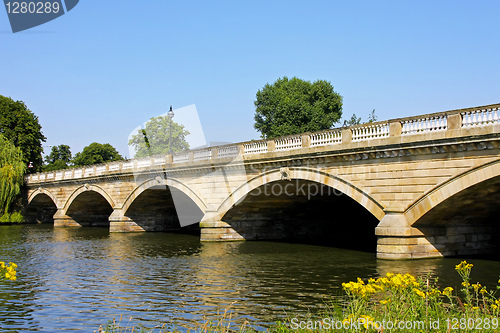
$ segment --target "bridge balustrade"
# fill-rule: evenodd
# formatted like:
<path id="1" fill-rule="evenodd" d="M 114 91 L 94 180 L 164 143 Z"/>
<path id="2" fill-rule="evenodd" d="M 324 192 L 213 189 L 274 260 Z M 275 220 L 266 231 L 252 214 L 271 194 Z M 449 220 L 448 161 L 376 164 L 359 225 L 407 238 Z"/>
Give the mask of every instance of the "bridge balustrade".
<path id="1" fill-rule="evenodd" d="M 204 148 L 206 149 L 196 150 L 193 153 L 193 160 L 195 161 L 206 160 L 211 158 L 212 156 L 212 152 L 211 148 Z"/>
<path id="2" fill-rule="evenodd" d="M 244 154 L 249 154 L 264 153 L 268 152 L 268 146 L 266 141 L 258 141 L 256 142 L 252 142 L 244 144 Z"/>
<path id="3" fill-rule="evenodd" d="M 441 115 L 433 117 L 428 117 L 417 119 L 407 120 L 402 123 L 402 135 L 411 135 L 415 134 L 441 130 L 447 130 L 447 115 Z"/>
<path id="4" fill-rule="evenodd" d="M 338 144 L 342 142 L 342 131 L 338 129 L 333 129 L 335 130 L 330 130 L 325 132 L 313 133 L 310 136 L 311 141 L 309 146 L 313 147 Z"/>
<path id="5" fill-rule="evenodd" d="M 356 127 L 352 129 L 352 141 L 356 142 L 357 141 L 362 141 L 376 139 L 390 136 L 389 135 L 389 127 L 388 123 L 381 123 L 383 124 L 365 125 L 360 127 Z"/>
<path id="6" fill-rule="evenodd" d="M 179 163 L 185 163 L 189 162 L 189 153 L 187 152 L 180 152 L 182 153 L 178 153 L 174 155 L 173 156 L 173 162 L 174 164 Z"/>
<path id="7" fill-rule="evenodd" d="M 217 147 L 217 157 L 221 158 L 232 157 L 237 156 L 239 152 L 239 147 L 235 145 L 230 145 L 232 146 L 227 146 Z"/>
<path id="8" fill-rule="evenodd" d="M 468 111 L 461 113 L 463 121 L 462 122 L 462 127 L 467 127 L 480 126 L 488 124 L 499 123 L 500 121 L 498 113 L 498 107 L 494 107 L 492 108 L 484 109 Z"/>
<path id="9" fill-rule="evenodd" d="M 302 137 L 301 135 L 298 135 L 294 136 L 274 139 L 275 146 L 275 150 L 278 151 L 290 150 L 298 148 L 302 148 Z"/>

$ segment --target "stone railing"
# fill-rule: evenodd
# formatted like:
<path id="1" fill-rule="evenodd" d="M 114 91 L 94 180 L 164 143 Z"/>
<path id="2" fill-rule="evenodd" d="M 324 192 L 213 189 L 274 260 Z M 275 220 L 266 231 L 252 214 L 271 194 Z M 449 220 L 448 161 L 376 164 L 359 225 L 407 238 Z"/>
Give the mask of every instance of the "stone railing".
<path id="1" fill-rule="evenodd" d="M 447 130 L 447 115 L 438 115 L 436 116 L 432 116 L 424 118 L 407 120 L 403 122 L 402 127 L 402 135 L 409 135 L 427 132 L 442 130 Z"/>
<path id="2" fill-rule="evenodd" d="M 490 107 L 480 108 L 478 109 L 467 111 L 461 113 L 462 117 L 462 127 L 482 126 L 490 124 L 499 123 L 500 122 L 499 117 L 499 106 L 492 106 Z"/>
<path id="3" fill-rule="evenodd" d="M 342 142 L 342 131 L 339 129 L 333 129 L 335 130 L 331 130 L 315 133 L 311 133 L 310 136 L 310 146 L 313 147 L 329 145 L 337 144 Z"/>
<path id="4" fill-rule="evenodd" d="M 268 152 L 268 146 L 267 141 L 263 140 L 259 141 L 251 142 L 243 144 L 244 148 L 244 154 L 264 153 Z"/>
<path id="5" fill-rule="evenodd" d="M 274 146 L 275 146 L 274 150 L 277 151 L 291 150 L 293 149 L 302 148 L 302 135 L 294 135 L 296 136 L 292 136 L 274 139 Z"/>
<path id="6" fill-rule="evenodd" d="M 391 137 L 408 137 L 414 135 L 424 135 L 435 132 L 488 126 L 500 123 L 500 104 L 457 110 L 383 121 L 327 130 L 313 133 L 306 133 L 270 139 L 265 139 L 180 152 L 172 155 L 161 155 L 121 161 L 70 169 L 33 174 L 26 177 L 27 182 L 57 181 L 100 176 L 111 173 L 125 173 L 140 169 L 156 168 L 164 166 L 175 166 L 192 163 L 205 163 L 209 160 L 231 158 L 242 155 L 254 158 L 259 154 L 277 153 L 307 148 L 314 149 L 321 147 L 333 150 L 335 146 L 350 143 L 359 144 L 367 141 L 383 139 Z"/>
<path id="7" fill-rule="evenodd" d="M 368 140 L 377 139 L 389 136 L 389 126 L 388 121 L 384 123 L 376 123 L 359 125 L 351 129 L 352 133 L 352 141 L 356 142 L 357 141 L 364 141 Z"/>

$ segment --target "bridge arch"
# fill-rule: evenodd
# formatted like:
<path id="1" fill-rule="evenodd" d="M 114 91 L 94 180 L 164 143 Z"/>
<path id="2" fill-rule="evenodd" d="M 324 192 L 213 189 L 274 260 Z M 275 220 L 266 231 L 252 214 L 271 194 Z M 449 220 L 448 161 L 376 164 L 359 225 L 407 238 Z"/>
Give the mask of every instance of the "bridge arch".
<path id="1" fill-rule="evenodd" d="M 317 169 L 301 167 L 290 167 L 288 170 L 290 179 L 310 181 L 329 186 L 345 194 L 360 204 L 380 221 L 385 214 L 383 210 L 383 206 L 367 193 L 362 190 L 351 183 L 335 175 L 330 174 Z M 217 211 L 217 215 L 222 217 L 234 206 L 241 201 L 253 190 L 263 185 L 282 180 L 282 174 L 280 169 L 274 169 L 258 175 L 248 181 L 239 187 L 228 196 L 219 207 Z"/>
<path id="2" fill-rule="evenodd" d="M 138 197 L 145 191 L 156 186 L 165 186 L 172 187 L 178 190 L 184 194 L 192 200 L 204 214 L 207 210 L 207 206 L 203 199 L 194 191 L 189 187 L 183 183 L 177 180 L 170 178 L 165 179 L 163 178 L 152 178 L 145 181 L 138 186 L 128 195 L 123 204 L 121 209 L 124 214 L 126 213 L 137 197 Z"/>
<path id="3" fill-rule="evenodd" d="M 58 209 L 58 202 L 57 198 L 53 193 L 46 189 L 40 187 L 35 190 L 29 194 L 28 199 L 28 203 L 25 210 L 24 214 L 27 221 L 31 223 L 54 223 L 54 215 Z"/>
<path id="4" fill-rule="evenodd" d="M 100 187 L 96 185 L 94 185 L 84 184 L 73 191 L 66 201 L 64 206 L 63 209 L 64 214 L 66 214 L 74 201 L 79 195 L 85 192 L 95 192 L 101 195 L 114 210 L 115 206 L 114 200 L 111 197 L 105 190 Z"/>
<path id="5" fill-rule="evenodd" d="M 55 206 L 59 208 L 58 201 L 56 197 L 53 193 L 46 189 L 41 187 L 40 187 L 35 190 L 36 191 L 31 192 L 29 196 L 28 197 L 28 206 L 35 198 L 37 196 L 41 194 L 43 194 L 47 196 L 51 199 Z"/>
<path id="6" fill-rule="evenodd" d="M 500 177 L 500 159 L 476 167 L 463 173 L 449 179 L 423 195 L 418 199 L 407 209 L 405 213 L 408 223 L 411 225 L 415 224 L 421 217 L 440 204 L 454 195 L 459 193 L 473 186 L 494 178 L 496 177 Z"/>

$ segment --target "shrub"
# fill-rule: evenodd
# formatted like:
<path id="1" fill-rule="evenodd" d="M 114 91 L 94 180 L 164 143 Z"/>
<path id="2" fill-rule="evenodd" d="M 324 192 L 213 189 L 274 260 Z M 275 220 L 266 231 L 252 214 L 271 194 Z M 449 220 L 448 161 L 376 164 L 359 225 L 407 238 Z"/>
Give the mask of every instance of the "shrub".
<path id="1" fill-rule="evenodd" d="M 6 213 L 0 217 L 0 223 L 23 223 L 25 222 L 24 218 L 22 214 L 18 212 L 11 213 L 13 214 Z"/>

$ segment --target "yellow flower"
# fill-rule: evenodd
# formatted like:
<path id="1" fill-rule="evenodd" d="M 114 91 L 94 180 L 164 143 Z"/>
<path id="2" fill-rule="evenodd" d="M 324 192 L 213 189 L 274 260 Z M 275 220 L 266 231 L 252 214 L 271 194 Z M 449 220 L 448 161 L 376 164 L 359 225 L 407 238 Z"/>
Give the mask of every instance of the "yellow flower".
<path id="1" fill-rule="evenodd" d="M 350 324 L 353 318 L 353 316 L 351 313 L 348 317 L 343 319 L 343 324 L 345 325 Z"/>
<path id="2" fill-rule="evenodd" d="M 418 289 L 414 288 L 413 291 L 418 295 L 424 298 L 426 297 L 425 293 L 421 291 Z"/>
<path id="3" fill-rule="evenodd" d="M 428 295 L 429 293 L 429 296 L 439 295 L 442 293 L 437 289 L 433 288 L 429 291 Z"/>
<path id="4" fill-rule="evenodd" d="M 392 301 L 389 299 L 383 299 L 385 300 L 381 300 L 380 303 L 384 305 L 389 303 Z"/>
<path id="5" fill-rule="evenodd" d="M 360 323 L 363 323 L 363 326 L 366 328 L 364 329 L 373 328 L 377 328 L 375 322 L 375 318 L 371 317 L 367 315 L 361 315 L 360 319 L 359 320 Z"/>
<path id="6" fill-rule="evenodd" d="M 458 266 L 457 264 L 455 268 L 457 271 L 466 270 L 470 270 L 473 266 L 473 264 L 469 264 L 465 261 L 462 261 Z"/>
<path id="7" fill-rule="evenodd" d="M 499 307 L 497 305 L 493 304 L 491 304 L 491 308 L 494 310 L 495 310 Z"/>
<path id="8" fill-rule="evenodd" d="M 443 294 L 447 296 L 450 296 L 452 293 L 454 289 L 451 287 L 447 287 L 443 290 Z"/>

